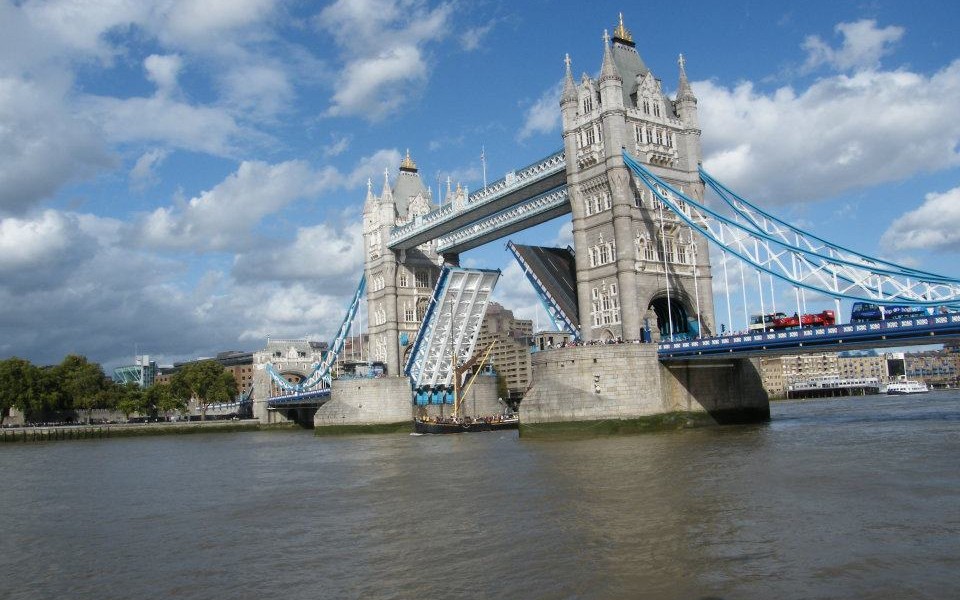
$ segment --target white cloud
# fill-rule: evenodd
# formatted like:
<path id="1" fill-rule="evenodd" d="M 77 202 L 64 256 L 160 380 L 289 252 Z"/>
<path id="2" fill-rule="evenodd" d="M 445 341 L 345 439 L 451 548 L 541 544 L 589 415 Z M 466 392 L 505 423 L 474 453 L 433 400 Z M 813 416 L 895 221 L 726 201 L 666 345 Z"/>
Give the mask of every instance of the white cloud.
<path id="1" fill-rule="evenodd" d="M 274 0 L 177 0 L 171 4 L 159 3 L 156 7 L 162 18 L 158 26 L 162 38 L 170 42 L 206 46 L 215 44 L 222 41 L 223 36 L 262 23 L 272 17 L 278 2 Z"/>
<path id="2" fill-rule="evenodd" d="M 331 116 L 362 115 L 373 122 L 384 118 L 410 99 L 410 94 L 414 94 L 426 79 L 426 66 L 422 59 L 419 49 L 413 46 L 399 46 L 386 50 L 376 56 L 350 62 L 340 74 L 332 100 L 332 105 L 326 113 Z"/>
<path id="3" fill-rule="evenodd" d="M 323 148 L 323 153 L 325 157 L 334 157 L 341 154 L 347 150 L 352 140 L 352 135 L 340 135 L 342 136 L 331 135 L 331 143 Z"/>
<path id="4" fill-rule="evenodd" d="M 881 237 L 881 245 L 894 251 L 907 250 L 960 251 L 960 186 L 942 193 L 928 193 L 922 205 L 898 218 Z"/>
<path id="5" fill-rule="evenodd" d="M 492 30 L 496 24 L 496 20 L 492 20 L 484 25 L 467 29 L 460 37 L 461 47 L 466 51 L 473 51 L 479 49 L 484 39 Z"/>
<path id="6" fill-rule="evenodd" d="M 169 151 L 162 149 L 153 149 L 144 153 L 136 162 L 130 173 L 131 187 L 138 190 L 142 190 L 157 183 L 159 180 L 154 170 L 159 167 L 169 155 Z"/>
<path id="7" fill-rule="evenodd" d="M 364 269 L 362 223 L 358 220 L 341 227 L 326 223 L 297 229 L 295 238 L 290 244 L 278 245 L 267 251 L 259 250 L 238 256 L 233 271 L 235 279 L 242 281 L 254 280 L 263 281 L 291 281 L 311 280 L 315 283 L 325 282 L 324 289 L 347 294 L 351 285 L 356 285 L 355 279 Z"/>
<path id="8" fill-rule="evenodd" d="M 929 76 L 907 71 L 867 71 L 821 79 L 800 92 L 786 86 L 766 94 L 747 82 L 730 89 L 711 82 L 696 82 L 693 87 L 698 97 L 703 137 L 705 169 L 729 186 L 749 198 L 754 197 L 768 204 L 820 200 L 850 189 L 896 181 L 924 171 L 934 171 L 960 165 L 960 104 L 942 101 L 960 95 L 960 60 Z"/>
<path id="9" fill-rule="evenodd" d="M 511 257 L 510 262 L 504 267 L 491 299 L 514 312 L 515 318 L 532 319 L 536 320 L 538 316 L 537 311 L 540 310 L 540 329 L 553 328 L 552 323 L 544 317 L 543 311 L 539 309 L 540 301 L 532 285 L 526 277 L 516 261 Z"/>
<path id="10" fill-rule="evenodd" d="M 20 214 L 52 195 L 59 188 L 66 183 L 85 178 L 114 163 L 103 142 L 101 133 L 91 121 L 71 115 L 64 95 L 71 82 L 61 79 L 34 81 L 0 77 L 0 183 L 0 214 Z"/>
<path id="11" fill-rule="evenodd" d="M 254 65 L 239 65 L 228 71 L 222 79 L 225 93 L 231 104 L 248 118 L 250 111 L 255 111 L 265 117 L 271 117 L 286 109 L 293 101 L 296 94 L 287 72 L 283 69 L 275 66 L 258 64 Z"/>
<path id="12" fill-rule="evenodd" d="M 345 185 L 348 189 L 364 184 L 369 178 L 376 184 L 384 180 L 384 171 L 394 173 L 401 163 L 401 153 L 396 149 L 382 149 L 369 156 L 361 158 L 356 167 L 346 176 Z"/>
<path id="13" fill-rule="evenodd" d="M 84 259 L 91 240 L 82 232 L 76 216 L 48 210 L 33 218 L 8 218 L 0 220 L 0 274 L 6 287 L 30 287 L 56 285 L 56 279 Z"/>
<path id="14" fill-rule="evenodd" d="M 422 51 L 425 45 L 446 35 L 453 5 L 443 4 L 431 10 L 421 0 L 407 0 L 399 3 L 386 0 L 338 0 L 319 13 L 315 20 L 318 27 L 333 36 L 345 55 L 344 65 L 337 76 L 328 116 L 359 116 L 372 121 L 381 120 L 421 93 L 428 76 L 428 67 Z"/>
<path id="15" fill-rule="evenodd" d="M 551 241 L 550 245 L 563 248 L 570 246 L 572 247 L 574 243 L 572 235 L 572 221 L 567 221 L 562 224 L 558 230 L 556 237 Z"/>
<path id="16" fill-rule="evenodd" d="M 149 3 L 126 0 L 106 0 L 99 2 L 78 2 L 71 0 L 55 0 L 48 2 L 30 2 L 18 7 L 31 28 L 36 29 L 35 34 L 58 51 L 68 54 L 92 56 L 108 63 L 118 52 L 104 37 L 107 32 L 135 23 L 143 22 L 149 19 L 153 8 Z"/>
<path id="17" fill-rule="evenodd" d="M 249 247 L 253 242 L 249 235 L 265 216 L 273 213 L 297 199 L 308 197 L 340 184 L 342 177 L 330 167 L 315 171 L 302 161 L 292 161 L 271 165 L 258 161 L 244 161 L 236 171 L 212 189 L 204 192 L 178 207 L 160 207 L 142 220 L 138 237 L 145 247 L 193 250 L 197 253 L 210 250 L 221 251 Z"/>
<path id="18" fill-rule="evenodd" d="M 878 68 L 882 56 L 888 54 L 894 50 L 891 46 L 902 38 L 905 31 L 902 27 L 890 26 L 878 30 L 876 21 L 866 19 L 851 23 L 841 23 L 835 26 L 835 31 L 843 36 L 842 46 L 838 49 L 832 48 L 818 36 L 808 36 L 802 46 L 809 53 L 804 68 L 810 70 L 824 64 L 842 71 Z"/>
<path id="19" fill-rule="evenodd" d="M 560 117 L 559 102 L 563 84 L 562 80 L 544 92 L 526 111 L 524 123 L 517 136 L 518 141 L 522 141 L 536 134 L 554 133 L 560 124 Z"/>
<path id="20" fill-rule="evenodd" d="M 203 106 L 195 106 L 160 96 L 149 98 L 136 98 L 87 97 L 81 105 L 88 118 L 100 124 L 110 141 L 117 143 L 141 142 L 162 143 L 178 148 L 221 156 L 228 156 L 237 152 L 239 144 L 253 132 L 243 130 L 231 115 L 223 109 Z"/>
<path id="21" fill-rule="evenodd" d="M 182 60 L 180 56 L 176 55 L 165 55 L 163 56 L 154 54 L 147 57 L 144 61 L 144 66 L 147 73 L 147 78 L 156 84 L 159 94 L 165 96 L 177 91 L 177 79 L 182 66 Z"/>

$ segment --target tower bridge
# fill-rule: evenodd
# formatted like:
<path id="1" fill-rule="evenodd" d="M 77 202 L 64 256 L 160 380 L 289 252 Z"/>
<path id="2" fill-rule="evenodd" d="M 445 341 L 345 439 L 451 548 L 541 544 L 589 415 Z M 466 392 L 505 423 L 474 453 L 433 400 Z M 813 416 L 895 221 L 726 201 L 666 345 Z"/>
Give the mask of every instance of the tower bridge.
<path id="1" fill-rule="evenodd" d="M 450 403 L 451 364 L 465 361 L 474 352 L 478 325 L 497 279 L 495 272 L 459 268 L 460 253 L 565 214 L 571 214 L 574 247 L 549 253 L 555 273 L 534 273 L 537 252 L 512 249 L 555 322 L 580 342 L 573 347 L 540 352 L 533 357 L 533 383 L 521 403 L 521 430 L 531 434 L 571 422 L 632 421 L 678 413 L 715 422 L 742 422 L 769 419 L 768 401 L 752 358 L 766 352 L 803 352 L 868 344 L 874 346 L 960 338 L 955 317 L 857 327 L 850 326 L 721 337 L 716 324 L 709 245 L 720 249 L 726 278 L 728 257 L 794 291 L 798 313 L 804 313 L 807 292 L 835 299 L 838 315 L 841 299 L 916 306 L 927 310 L 960 304 L 960 281 L 868 257 L 830 243 L 779 220 L 740 197 L 702 170 L 698 102 L 687 79 L 685 61 L 680 56 L 676 96 L 671 99 L 641 57 L 621 17 L 611 36 L 605 33 L 599 75 L 574 78 L 571 58 L 566 58 L 561 100 L 562 149 L 472 193 L 460 186 L 447 192 L 447 203 L 438 205 L 408 151 L 394 179 L 387 171 L 379 195 L 369 182 L 363 208 L 364 270 L 347 319 L 330 351 L 305 378 L 321 373 L 323 394 L 299 386 L 297 402 L 317 398 L 316 426 L 361 427 L 407 421 L 417 412 L 441 411 Z M 341 349 L 345 329 L 362 306 L 367 310 L 366 359 L 383 367 L 375 378 L 331 379 L 330 366 Z M 488 382 L 474 391 L 478 412 L 498 410 L 495 387 Z M 728 218 L 706 204 L 708 188 L 736 214 Z M 548 286 L 561 279 L 566 282 L 563 293 Z"/>

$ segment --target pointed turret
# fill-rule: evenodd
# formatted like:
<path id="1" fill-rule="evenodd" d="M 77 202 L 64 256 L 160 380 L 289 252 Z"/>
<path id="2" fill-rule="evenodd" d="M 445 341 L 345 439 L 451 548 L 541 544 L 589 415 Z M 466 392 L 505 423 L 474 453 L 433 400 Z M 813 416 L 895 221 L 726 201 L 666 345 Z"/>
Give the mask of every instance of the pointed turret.
<path id="1" fill-rule="evenodd" d="M 678 87 L 677 98 L 675 102 L 677 115 L 688 129 L 699 129 L 697 105 L 697 100 L 689 84 L 685 70 L 685 59 L 681 53 L 678 58 L 679 72 L 679 83 Z"/>
<path id="2" fill-rule="evenodd" d="M 565 54 L 565 67 L 564 86 L 560 101 L 562 123 L 563 131 L 567 131 L 574 126 L 575 121 L 578 110 L 578 95 L 576 85 L 573 79 L 569 54 Z"/>
<path id="3" fill-rule="evenodd" d="M 679 71 L 679 81 L 677 97 L 677 101 L 687 100 L 691 100 L 696 103 L 696 98 L 689 84 L 685 70 L 685 60 L 682 53 L 680 54 L 678 59 Z"/>
<path id="4" fill-rule="evenodd" d="M 384 181 L 382 190 L 381 195 L 381 202 L 393 202 L 393 198 L 392 189 L 390 184 L 389 173 L 389 169 L 385 167 L 384 174 Z"/>
<path id="5" fill-rule="evenodd" d="M 684 125 L 683 131 L 679 132 L 677 141 L 680 152 L 680 167 L 691 172 L 695 172 L 701 159 L 700 133 L 698 115 L 697 100 L 687 79 L 685 68 L 686 61 L 681 53 L 678 58 L 679 72 L 679 82 L 676 100 L 674 104 L 677 115 Z"/>
<path id="6" fill-rule="evenodd" d="M 577 98 L 576 84 L 575 83 L 572 75 L 570 55 L 566 54 L 564 59 L 565 65 L 565 70 L 564 85 L 561 97 L 561 106 L 568 102 L 576 102 Z"/>
<path id="7" fill-rule="evenodd" d="M 367 184 L 367 192 L 364 204 L 364 214 L 375 210 L 377 205 L 380 202 L 373 192 L 372 185 L 372 180 L 368 177 Z"/>
<path id="8" fill-rule="evenodd" d="M 607 30 L 604 30 L 603 36 L 604 44 L 604 53 L 602 65 L 600 73 L 599 82 L 601 85 L 608 80 L 615 80 L 619 83 L 622 83 L 622 79 L 618 71 L 614 62 L 610 44 L 610 39 Z"/>

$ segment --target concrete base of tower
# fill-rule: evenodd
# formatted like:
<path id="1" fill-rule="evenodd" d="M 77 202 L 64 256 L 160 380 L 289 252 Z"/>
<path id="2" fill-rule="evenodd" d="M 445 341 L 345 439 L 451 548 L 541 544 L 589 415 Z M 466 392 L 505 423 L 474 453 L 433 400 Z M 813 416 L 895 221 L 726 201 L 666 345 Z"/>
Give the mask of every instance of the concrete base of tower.
<path id="1" fill-rule="evenodd" d="M 686 361 L 666 365 L 658 362 L 655 344 L 617 344 L 563 348 L 535 353 L 532 358 L 532 385 L 520 405 L 520 428 L 522 436 L 616 433 L 717 424 L 764 421 L 769 419 L 769 405 L 756 367 L 749 360 Z"/>
<path id="2" fill-rule="evenodd" d="M 288 425 L 293 426 L 299 424 L 306 425 L 305 417 L 302 413 L 296 409 L 291 409 L 269 410 L 266 399 L 260 400 L 253 400 L 253 417 L 259 420 L 262 425 Z M 312 414 L 308 417 L 312 420 Z"/>
<path id="3" fill-rule="evenodd" d="M 331 395 L 330 400 L 318 409 L 314 419 L 315 433 L 319 435 L 328 434 L 353 433 L 412 432 L 412 398 L 409 379 L 405 377 L 383 377 L 379 378 L 338 379 L 332 382 Z"/>

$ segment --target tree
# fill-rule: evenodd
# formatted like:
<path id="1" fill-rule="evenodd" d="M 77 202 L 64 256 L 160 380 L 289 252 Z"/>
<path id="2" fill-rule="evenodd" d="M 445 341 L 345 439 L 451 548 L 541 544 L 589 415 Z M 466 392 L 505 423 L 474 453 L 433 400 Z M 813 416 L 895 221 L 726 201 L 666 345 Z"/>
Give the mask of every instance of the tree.
<path id="1" fill-rule="evenodd" d="M 237 385 L 232 373 L 225 371 L 221 364 L 212 360 L 206 360 L 185 364 L 171 379 L 171 389 L 175 396 L 195 399 L 201 410 L 202 419 L 204 420 L 208 404 L 215 402 L 229 402 L 237 395 Z"/>
<path id="2" fill-rule="evenodd" d="M 42 412 L 44 391 L 43 376 L 39 368 L 33 365 L 29 361 L 15 357 L 0 361 L 0 421 L 7 417 L 11 408 L 16 408 L 30 418 L 34 412 Z"/>
<path id="3" fill-rule="evenodd" d="M 169 384 L 163 383 L 157 383 L 149 387 L 145 392 L 145 408 L 150 414 L 165 413 L 172 411 L 182 411 L 186 409 L 187 405 L 186 401 L 174 394 Z"/>
<path id="4" fill-rule="evenodd" d="M 114 403 L 115 408 L 124 414 L 125 419 L 129 419 L 130 415 L 135 412 L 143 415 L 147 413 L 146 395 L 139 385 L 133 382 L 129 382 L 115 387 L 117 398 Z"/>
<path id="5" fill-rule="evenodd" d="M 66 396 L 70 407 L 76 410 L 86 410 L 88 423 L 91 418 L 93 408 L 108 408 L 112 396 L 108 393 L 103 393 L 113 384 L 105 376 L 99 364 L 88 362 L 86 357 L 75 355 L 68 355 L 54 370 L 60 388 Z"/>

